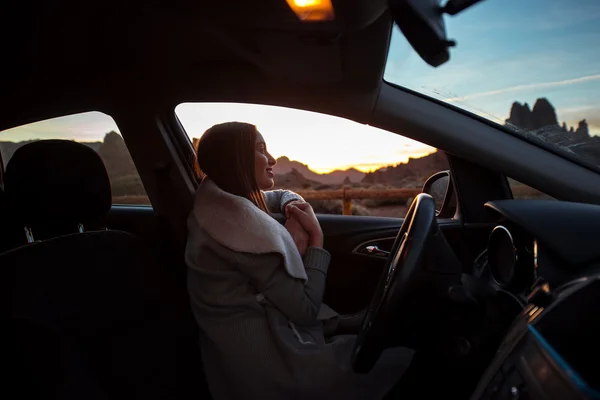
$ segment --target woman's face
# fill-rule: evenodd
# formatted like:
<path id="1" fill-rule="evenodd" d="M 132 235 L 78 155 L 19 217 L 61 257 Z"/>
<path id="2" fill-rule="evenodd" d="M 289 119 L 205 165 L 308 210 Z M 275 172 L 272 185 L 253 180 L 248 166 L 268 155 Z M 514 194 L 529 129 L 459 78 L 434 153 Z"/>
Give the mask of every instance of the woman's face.
<path id="1" fill-rule="evenodd" d="M 264 139 L 261 134 L 257 131 L 255 147 L 255 177 L 259 187 L 262 190 L 266 190 L 271 189 L 274 185 L 274 174 L 272 168 L 276 163 L 276 160 L 268 153 Z"/>

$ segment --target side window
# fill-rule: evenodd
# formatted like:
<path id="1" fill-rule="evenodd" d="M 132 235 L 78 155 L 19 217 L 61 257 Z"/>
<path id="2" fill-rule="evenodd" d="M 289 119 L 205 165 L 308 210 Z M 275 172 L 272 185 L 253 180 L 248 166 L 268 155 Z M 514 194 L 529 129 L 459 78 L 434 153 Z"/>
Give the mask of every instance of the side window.
<path id="1" fill-rule="evenodd" d="M 514 199 L 550 199 L 554 200 L 554 198 L 536 189 L 526 185 L 522 183 L 511 178 L 508 178 L 509 185 Z"/>
<path id="2" fill-rule="evenodd" d="M 275 176 L 275 188 L 292 190 L 300 194 L 312 204 L 316 213 L 392 217 L 403 217 L 413 199 L 421 190 L 426 179 L 437 171 L 449 169 L 445 154 L 437 149 L 393 133 L 338 117 L 300 110 L 272 106 L 229 103 L 186 103 L 178 105 L 175 112 L 194 146 L 204 132 L 215 124 L 231 121 L 247 122 L 256 125 L 266 142 L 268 151 L 278 160 L 273 169 Z"/>
<path id="3" fill-rule="evenodd" d="M 56 139 L 74 140 L 91 148 L 97 152 L 104 162 L 110 179 L 113 199 L 113 204 L 135 204 L 146 205 L 150 203 L 138 173 L 123 139 L 113 119 L 108 115 L 98 112 L 87 112 L 37 122 L 6 130 L 0 132 L 0 150 L 5 166 L 9 163 L 12 156 L 19 147 L 37 140 Z"/>

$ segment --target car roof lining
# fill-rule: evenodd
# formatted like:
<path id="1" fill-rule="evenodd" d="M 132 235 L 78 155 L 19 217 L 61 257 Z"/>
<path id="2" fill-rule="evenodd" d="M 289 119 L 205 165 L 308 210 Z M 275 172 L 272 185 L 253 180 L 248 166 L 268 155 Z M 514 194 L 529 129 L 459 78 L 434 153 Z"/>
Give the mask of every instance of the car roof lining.
<path id="1" fill-rule="evenodd" d="M 2 130 L 39 120 L 91 110 L 110 113 L 112 108 L 135 102 L 162 112 L 182 102 L 197 101 L 218 101 L 274 104 L 338 115 L 365 121 L 364 110 L 372 110 L 378 88 L 381 83 L 391 34 L 391 21 L 385 0 L 334 1 L 337 19 L 333 22 L 313 25 L 300 23 L 282 0 L 266 0 L 255 2 L 233 0 L 222 2 L 190 0 L 144 2 L 135 0 L 124 5 L 113 0 L 83 5 L 69 0 L 59 0 L 44 9 L 42 1 L 27 5 L 11 3 L 3 16 L 5 24 L 0 24 L 0 41 L 4 49 L 6 72 L 0 78 L 2 84 L 0 126 Z"/>

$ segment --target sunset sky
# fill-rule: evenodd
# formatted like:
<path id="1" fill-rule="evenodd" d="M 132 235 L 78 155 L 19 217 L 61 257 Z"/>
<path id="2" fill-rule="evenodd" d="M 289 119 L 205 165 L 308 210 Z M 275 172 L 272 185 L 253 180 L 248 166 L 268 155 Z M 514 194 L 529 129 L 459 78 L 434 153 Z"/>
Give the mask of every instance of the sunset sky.
<path id="1" fill-rule="evenodd" d="M 398 31 L 394 30 L 385 76 L 386 80 L 448 102 L 503 124 L 514 101 L 528 102 L 531 107 L 538 97 L 547 97 L 557 110 L 559 121 L 575 127 L 579 120 L 586 118 L 592 134 L 600 134 L 600 19 L 600 0 L 486 0 L 461 14 L 447 19 L 449 37 L 457 40 L 459 46 L 451 50 L 451 61 L 438 68 L 431 68 L 418 57 Z M 430 147 L 372 127 L 335 117 L 303 111 L 267 106 L 205 103 L 201 104 L 182 104 L 175 110 L 190 137 L 197 137 L 213 124 L 233 120 L 255 123 L 266 139 L 270 151 L 276 157 L 284 155 L 307 164 L 318 173 L 353 167 L 366 171 L 382 166 L 406 161 L 409 156 L 418 157 L 434 151 Z M 118 129 L 110 117 L 97 112 L 56 119 L 0 132 L 0 140 L 18 141 L 45 138 L 60 138 L 89 141 L 101 140 L 106 132 Z"/>

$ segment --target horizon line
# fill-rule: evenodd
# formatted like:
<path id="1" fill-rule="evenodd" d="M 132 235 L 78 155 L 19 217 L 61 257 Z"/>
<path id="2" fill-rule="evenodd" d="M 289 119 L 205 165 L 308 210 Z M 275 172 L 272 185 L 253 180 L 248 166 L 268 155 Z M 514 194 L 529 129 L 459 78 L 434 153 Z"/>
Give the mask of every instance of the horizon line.
<path id="1" fill-rule="evenodd" d="M 290 162 L 294 162 L 299 163 L 307 167 L 308 170 L 318 175 L 328 175 L 334 172 L 346 172 L 350 170 L 355 170 L 361 173 L 365 174 L 373 172 L 383 168 L 395 167 L 401 164 L 406 165 L 412 160 L 420 159 L 436 153 L 439 149 L 434 148 L 434 150 L 428 153 L 417 153 L 421 156 L 409 156 L 406 162 L 401 162 L 386 164 L 370 163 L 366 163 L 356 164 L 347 168 L 341 167 L 330 169 L 324 168 L 319 170 L 328 172 L 320 172 L 312 168 L 307 164 L 301 161 L 292 159 L 288 156 L 284 155 L 277 157 L 276 160 L 286 157 Z M 371 167 L 367 170 L 361 170 L 360 167 Z"/>

